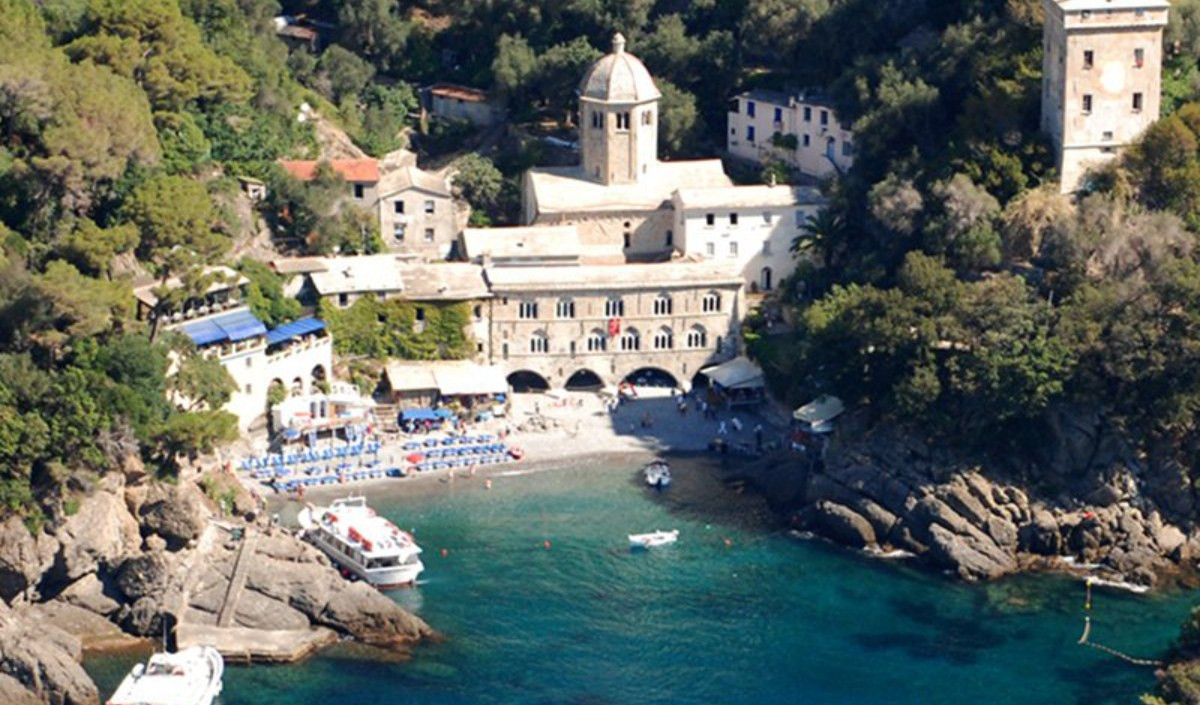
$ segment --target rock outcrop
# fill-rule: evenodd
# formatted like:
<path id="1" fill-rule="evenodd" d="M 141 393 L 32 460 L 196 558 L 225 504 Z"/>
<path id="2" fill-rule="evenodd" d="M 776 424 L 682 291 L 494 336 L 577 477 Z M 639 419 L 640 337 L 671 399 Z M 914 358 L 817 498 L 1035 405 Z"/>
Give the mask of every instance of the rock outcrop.
<path id="1" fill-rule="evenodd" d="M 1193 506 L 1190 487 L 1183 490 L 1168 471 L 1153 473 L 1166 488 L 1151 487 L 1139 480 L 1145 473 L 1137 458 L 1103 422 L 1099 415 L 1065 410 L 1052 417 L 1036 471 L 1004 466 L 985 468 L 964 463 L 960 457 L 930 446 L 903 430 L 884 425 L 864 430 L 848 419 L 821 459 L 797 454 L 765 461 L 745 471 L 773 502 L 791 514 L 794 524 L 851 547 L 886 550 L 899 549 L 911 552 L 932 567 L 953 572 L 966 580 L 991 579 L 1036 565 L 1097 565 L 1108 577 L 1153 586 L 1161 575 L 1177 570 L 1200 545 L 1200 533 L 1171 522 Z M 1027 488 L 1027 477 L 1039 479 L 1037 489 Z M 1163 502 L 1157 498 L 1164 490 L 1171 497 Z"/>
<path id="2" fill-rule="evenodd" d="M 281 648 L 263 656 L 272 660 L 294 658 L 343 635 L 371 645 L 404 652 L 432 633 L 429 626 L 368 585 L 348 583 L 319 551 L 281 530 L 259 525 L 242 525 L 256 537 L 243 559 L 244 585 L 230 586 L 243 543 L 233 540 L 229 522 L 217 527 L 209 500 L 194 482 L 182 481 L 176 486 L 150 482 L 138 463 L 127 463 L 123 471 L 106 474 L 69 516 L 62 516 L 36 536 L 16 517 L 0 525 L 0 704 L 92 705 L 98 701 L 97 689 L 80 666 L 81 638 L 94 646 L 127 643 L 122 634 L 158 638 L 166 627 L 190 623 L 215 634 L 228 625 L 241 641 L 280 643 Z M 238 497 L 243 517 L 257 511 L 256 502 Z M 233 618 L 218 625 L 222 609 Z M 126 487 L 126 477 L 146 483 Z"/>
<path id="3" fill-rule="evenodd" d="M 0 615 L 0 671 L 7 678 L 0 681 L 0 692 L 5 703 L 28 701 L 31 695 L 34 701 L 54 705 L 95 705 L 100 701 L 97 688 L 80 664 L 82 653 L 79 640 L 32 613 L 17 613 L 6 610 Z M 13 685 L 13 681 L 20 684 L 24 696 Z"/>

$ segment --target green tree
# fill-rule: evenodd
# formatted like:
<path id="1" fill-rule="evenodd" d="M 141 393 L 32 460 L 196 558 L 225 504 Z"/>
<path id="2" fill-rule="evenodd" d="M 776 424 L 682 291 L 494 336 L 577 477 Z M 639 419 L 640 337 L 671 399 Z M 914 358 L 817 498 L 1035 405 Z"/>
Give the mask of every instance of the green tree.
<path id="1" fill-rule="evenodd" d="M 673 156 L 691 153 L 695 148 L 700 128 L 695 96 L 688 92 L 664 80 L 657 81 L 662 97 L 659 104 L 659 149 L 664 155 Z"/>
<path id="2" fill-rule="evenodd" d="M 211 157 L 212 146 L 193 117 L 187 113 L 156 112 L 153 117 L 163 152 L 162 165 L 169 174 L 187 174 L 194 173 L 198 167 L 208 162 Z"/>
<path id="3" fill-rule="evenodd" d="M 137 226 L 140 233 L 139 256 L 164 261 L 172 251 L 183 249 L 192 252 L 204 259 L 214 258 L 229 247 L 228 237 L 217 232 L 218 220 L 212 201 L 202 183 L 179 175 L 159 175 L 149 179 L 138 186 L 124 205 L 123 214 L 127 221 Z"/>
<path id="4" fill-rule="evenodd" d="M 299 318 L 304 310 L 296 299 L 289 297 L 284 293 L 282 277 L 265 264 L 247 257 L 240 260 L 238 264 L 238 271 L 249 280 L 246 292 L 246 298 L 255 316 L 271 327 Z"/>
<path id="5" fill-rule="evenodd" d="M 498 205 L 504 182 L 503 174 L 495 166 L 491 160 L 476 153 L 470 153 L 454 161 L 453 166 L 455 170 L 452 181 L 456 196 L 465 199 L 473 209 L 485 213 L 494 213 Z"/>
<path id="6" fill-rule="evenodd" d="M 491 69 L 497 91 L 518 104 L 522 103 L 532 82 L 537 75 L 538 63 L 535 52 L 521 35 L 504 34 L 497 39 L 496 53 Z"/>
<path id="7" fill-rule="evenodd" d="M 84 218 L 73 222 L 69 231 L 62 236 L 57 247 L 59 254 L 82 271 L 93 276 L 109 277 L 114 257 L 132 250 L 138 245 L 139 237 L 137 228 L 131 224 L 114 225 L 108 228 L 101 228 L 89 219 Z"/>
<path id="8" fill-rule="evenodd" d="M 168 380 L 170 390 L 182 400 L 187 411 L 216 410 L 224 406 L 238 388 L 223 364 L 217 359 L 198 354 L 189 354 L 184 356 L 178 370 Z"/>
<path id="9" fill-rule="evenodd" d="M 318 62 L 317 90 L 339 104 L 345 99 L 353 99 L 366 88 L 374 75 L 374 68 L 368 63 L 340 45 L 334 45 L 325 50 Z"/>

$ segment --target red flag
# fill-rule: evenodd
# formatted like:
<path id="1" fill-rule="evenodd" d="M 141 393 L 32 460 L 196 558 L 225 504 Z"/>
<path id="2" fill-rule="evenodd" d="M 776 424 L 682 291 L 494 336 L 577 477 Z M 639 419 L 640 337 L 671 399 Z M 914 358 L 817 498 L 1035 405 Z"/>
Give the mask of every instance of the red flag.
<path id="1" fill-rule="evenodd" d="M 610 318 L 608 322 L 608 332 L 611 337 L 617 337 L 620 333 L 621 327 L 620 318 Z"/>

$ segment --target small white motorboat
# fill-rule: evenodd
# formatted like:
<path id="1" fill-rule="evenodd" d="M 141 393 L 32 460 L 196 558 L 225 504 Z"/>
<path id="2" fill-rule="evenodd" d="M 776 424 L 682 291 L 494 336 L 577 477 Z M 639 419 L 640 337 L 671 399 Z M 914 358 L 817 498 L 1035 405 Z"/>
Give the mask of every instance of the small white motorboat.
<path id="1" fill-rule="evenodd" d="M 632 534 L 628 536 L 631 549 L 646 549 L 671 544 L 677 541 L 679 534 L 679 530 L 672 530 L 670 531 L 658 531 L 642 534 Z"/>
<path id="2" fill-rule="evenodd" d="M 647 485 L 661 489 L 669 485 L 671 481 L 671 473 L 669 464 L 665 460 L 657 459 L 648 464 L 643 468 L 643 472 Z"/>
<path id="3" fill-rule="evenodd" d="M 146 664 L 136 664 L 108 701 L 108 705 L 210 705 L 222 690 L 223 660 L 217 650 L 209 646 L 196 646 L 174 653 L 159 653 L 152 655 Z"/>

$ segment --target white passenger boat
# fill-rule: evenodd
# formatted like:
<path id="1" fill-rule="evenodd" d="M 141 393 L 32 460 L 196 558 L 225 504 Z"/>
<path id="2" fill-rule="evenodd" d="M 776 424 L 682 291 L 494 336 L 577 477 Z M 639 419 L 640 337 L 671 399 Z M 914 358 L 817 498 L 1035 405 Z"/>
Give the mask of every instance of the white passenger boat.
<path id="1" fill-rule="evenodd" d="M 189 647 L 177 653 L 161 653 L 152 655 L 146 664 L 137 664 L 108 701 L 108 705 L 210 705 L 222 690 L 223 660 L 215 648 L 207 646 Z"/>
<path id="2" fill-rule="evenodd" d="M 631 549 L 644 549 L 671 544 L 677 541 L 679 534 L 679 530 L 673 530 L 669 531 L 658 531 L 642 534 L 632 534 L 628 536 Z"/>
<path id="3" fill-rule="evenodd" d="M 643 467 L 643 472 L 646 483 L 650 486 L 658 488 L 664 488 L 670 484 L 671 480 L 671 473 L 669 464 L 665 461 L 661 460 L 655 460 Z"/>
<path id="4" fill-rule="evenodd" d="M 304 530 L 304 536 L 329 556 L 331 560 L 347 574 L 355 576 L 380 589 L 390 589 L 413 584 L 424 568 L 419 556 L 422 551 L 409 533 L 403 531 L 368 507 L 363 496 L 336 500 L 328 507 L 308 506 L 300 512 L 298 520 Z"/>

